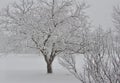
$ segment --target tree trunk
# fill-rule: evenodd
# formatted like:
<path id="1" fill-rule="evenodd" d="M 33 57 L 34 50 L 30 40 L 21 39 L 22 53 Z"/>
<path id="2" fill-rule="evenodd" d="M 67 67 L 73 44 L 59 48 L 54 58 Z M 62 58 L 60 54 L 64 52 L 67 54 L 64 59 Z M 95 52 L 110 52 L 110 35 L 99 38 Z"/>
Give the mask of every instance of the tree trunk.
<path id="1" fill-rule="evenodd" d="M 52 74 L 52 62 L 51 64 L 47 63 L 47 72 L 48 74 Z"/>

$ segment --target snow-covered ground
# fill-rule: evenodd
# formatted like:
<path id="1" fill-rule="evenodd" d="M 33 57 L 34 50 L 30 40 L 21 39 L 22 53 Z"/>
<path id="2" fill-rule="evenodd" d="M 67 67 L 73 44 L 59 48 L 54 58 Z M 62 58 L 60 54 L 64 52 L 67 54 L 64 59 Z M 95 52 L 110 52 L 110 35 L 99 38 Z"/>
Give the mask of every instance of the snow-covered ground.
<path id="1" fill-rule="evenodd" d="M 72 75 L 64 68 L 58 63 L 58 59 L 56 58 L 53 64 L 53 69 L 54 73 L 52 74 L 46 74 L 46 63 L 44 61 L 43 57 L 34 55 L 35 56 L 25 56 L 27 55 L 23 56 L 22 54 L 18 56 L 12 56 L 0 57 L 0 83 L 80 83 L 80 81 L 78 80 Z M 81 65 L 82 62 L 81 59 L 79 59 L 77 58 Z"/>

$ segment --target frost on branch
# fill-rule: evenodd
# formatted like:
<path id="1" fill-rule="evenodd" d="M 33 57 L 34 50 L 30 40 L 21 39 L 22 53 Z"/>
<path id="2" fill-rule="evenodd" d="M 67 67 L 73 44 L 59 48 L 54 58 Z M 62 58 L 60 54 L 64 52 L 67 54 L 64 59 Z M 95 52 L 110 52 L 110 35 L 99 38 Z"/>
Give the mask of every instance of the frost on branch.
<path id="1" fill-rule="evenodd" d="M 21 0 L 18 2 L 14 2 L 16 3 L 11 4 L 4 9 L 3 10 L 0 16 L 0 22 L 1 26 L 9 32 L 13 33 L 12 34 L 10 38 L 12 41 L 13 47 L 16 47 L 16 45 L 14 45 L 13 41 L 22 43 L 23 44 L 16 43 L 18 48 L 22 48 L 18 46 L 20 46 L 24 44 L 24 48 L 25 46 L 27 47 L 38 50 L 43 56 L 47 65 L 47 71 L 48 73 L 52 73 L 52 62 L 53 62 L 55 57 L 61 53 L 64 53 L 66 49 L 67 50 L 75 51 L 79 52 L 79 50 L 72 50 L 75 48 L 70 48 L 74 45 L 78 45 L 76 44 L 83 45 L 85 48 L 84 38 L 87 28 L 88 30 L 89 25 L 88 20 L 87 22 L 88 16 L 84 14 L 86 13 L 84 11 L 87 7 L 85 3 L 78 4 L 75 2 L 71 0 Z M 81 31 L 84 29 L 85 32 Z M 84 36 L 80 36 L 83 34 L 84 34 Z M 79 32 L 83 32 L 84 33 L 79 33 Z M 75 40 L 77 41 L 72 41 Z"/>

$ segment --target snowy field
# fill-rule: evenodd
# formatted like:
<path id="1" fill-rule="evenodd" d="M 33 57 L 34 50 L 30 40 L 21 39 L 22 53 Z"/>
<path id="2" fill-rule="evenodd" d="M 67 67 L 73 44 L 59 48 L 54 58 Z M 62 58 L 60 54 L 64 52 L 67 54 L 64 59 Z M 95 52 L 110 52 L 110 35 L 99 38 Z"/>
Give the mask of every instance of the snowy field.
<path id="1" fill-rule="evenodd" d="M 29 55 L 25 55 L 23 56 L 22 54 L 18 56 L 11 56 L 11 55 L 4 57 L 0 57 L 0 83 L 80 83 L 80 81 L 78 80 L 72 75 L 64 68 L 58 63 L 58 59 L 56 58 L 53 64 L 53 72 L 55 73 L 51 74 L 46 74 L 46 63 L 44 61 L 43 57 L 34 55 L 34 56 Z M 76 59 L 80 62 L 79 67 L 80 65 L 83 61 L 79 58 L 82 58 L 80 57 Z"/>

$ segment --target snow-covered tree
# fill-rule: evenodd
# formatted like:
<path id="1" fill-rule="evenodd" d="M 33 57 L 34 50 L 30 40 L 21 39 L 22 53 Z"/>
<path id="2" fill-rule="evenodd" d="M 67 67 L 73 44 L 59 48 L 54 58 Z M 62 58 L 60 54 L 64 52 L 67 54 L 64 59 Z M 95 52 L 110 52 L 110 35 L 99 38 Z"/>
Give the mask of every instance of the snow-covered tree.
<path id="1" fill-rule="evenodd" d="M 87 19 L 88 17 L 86 16 L 84 11 L 87 7 L 88 6 L 84 3 L 76 2 L 73 0 L 20 0 L 20 2 L 16 2 L 6 7 L 8 8 L 3 9 L 2 13 L 1 14 L 0 21 L 1 27 L 3 27 L 7 29 L 8 31 L 12 33 L 12 37 L 10 38 L 14 37 L 15 39 L 15 41 L 26 43 L 27 48 L 28 47 L 37 49 L 44 57 L 45 61 L 47 64 L 47 73 L 52 73 L 52 64 L 54 60 L 55 57 L 61 53 L 62 54 L 64 54 L 67 49 L 68 52 L 68 50 L 72 52 L 77 51 L 78 53 L 80 48 L 81 50 L 81 47 L 85 47 L 84 37 L 86 32 L 86 30 L 88 30 L 89 25 Z M 74 46 L 76 48 L 73 48 L 73 44 Z"/>

